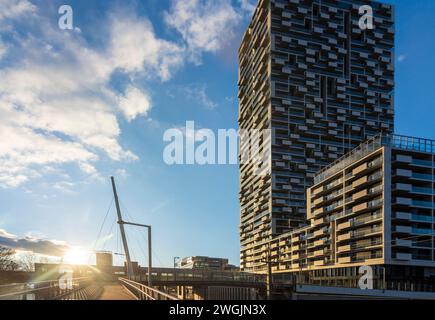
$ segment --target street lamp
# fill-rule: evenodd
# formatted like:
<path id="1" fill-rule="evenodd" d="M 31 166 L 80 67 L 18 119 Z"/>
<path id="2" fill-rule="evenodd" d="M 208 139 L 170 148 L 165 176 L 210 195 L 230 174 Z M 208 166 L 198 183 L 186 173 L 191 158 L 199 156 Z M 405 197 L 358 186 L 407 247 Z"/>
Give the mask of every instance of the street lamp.
<path id="1" fill-rule="evenodd" d="M 176 263 L 179 258 L 180 260 L 180 257 L 176 256 L 178 257 L 174 257 L 174 269 L 178 268 L 177 267 L 177 264 Z"/>
<path id="2" fill-rule="evenodd" d="M 177 266 L 176 263 L 177 259 L 180 259 L 180 257 L 174 257 L 174 280 L 176 280 L 176 270 Z"/>
<path id="3" fill-rule="evenodd" d="M 152 287 L 152 282 L 151 278 L 152 272 L 152 245 L 151 241 L 152 241 L 151 231 L 152 229 L 150 225 L 147 225 L 134 223 L 122 221 L 121 221 L 117 223 L 119 223 L 125 225 L 129 225 L 147 228 L 148 230 L 148 286 L 151 287 Z"/>

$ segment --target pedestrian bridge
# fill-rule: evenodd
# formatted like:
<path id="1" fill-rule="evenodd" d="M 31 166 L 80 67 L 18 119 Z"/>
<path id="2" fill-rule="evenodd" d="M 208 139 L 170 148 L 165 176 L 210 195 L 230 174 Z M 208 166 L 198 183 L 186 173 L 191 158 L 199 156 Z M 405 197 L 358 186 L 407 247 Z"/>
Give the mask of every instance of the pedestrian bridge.
<path id="1" fill-rule="evenodd" d="M 104 281 L 91 277 L 53 280 L 3 285 L 0 286 L 0 300 L 159 300 L 202 299 L 238 299 L 247 300 L 256 299 L 261 284 L 257 282 L 249 282 L 245 279 L 226 279 L 216 276 L 211 278 L 204 273 L 204 277 L 182 277 L 178 281 L 165 275 L 154 277 L 155 284 L 151 287 L 145 284 L 148 279 L 136 279 L 132 280 L 122 277 L 112 281 Z"/>
<path id="2" fill-rule="evenodd" d="M 115 282 L 97 282 L 90 278 L 76 278 L 68 281 L 68 283 L 62 283 L 62 281 L 57 280 L 20 284 L 0 285 L 0 300 L 178 300 L 177 298 L 166 293 L 137 282 L 122 278 Z"/>

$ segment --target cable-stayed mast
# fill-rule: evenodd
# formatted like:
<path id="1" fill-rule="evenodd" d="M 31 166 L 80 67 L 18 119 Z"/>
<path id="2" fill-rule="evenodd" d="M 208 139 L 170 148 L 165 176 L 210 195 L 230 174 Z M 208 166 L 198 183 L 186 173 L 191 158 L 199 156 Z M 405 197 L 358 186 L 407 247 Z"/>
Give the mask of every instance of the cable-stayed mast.
<path id="1" fill-rule="evenodd" d="M 118 223 L 120 228 L 121 236 L 123 244 L 125 254 L 126 258 L 127 270 L 127 274 L 128 278 L 132 278 L 134 276 L 134 272 L 130 257 L 130 255 L 127 240 L 124 227 L 124 221 L 123 221 L 119 203 L 114 177 L 112 175 L 111 179 L 114 196 L 117 212 L 118 219 Z"/>

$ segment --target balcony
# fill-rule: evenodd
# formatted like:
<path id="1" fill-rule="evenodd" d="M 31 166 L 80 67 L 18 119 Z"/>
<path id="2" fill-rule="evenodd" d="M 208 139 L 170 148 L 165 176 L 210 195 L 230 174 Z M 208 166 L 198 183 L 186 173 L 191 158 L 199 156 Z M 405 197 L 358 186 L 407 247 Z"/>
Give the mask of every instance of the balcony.
<path id="1" fill-rule="evenodd" d="M 394 185 L 393 184 L 393 189 L 395 190 L 402 191 L 406 191 L 411 192 L 412 190 L 412 185 L 410 184 L 398 183 Z"/>
<path id="2" fill-rule="evenodd" d="M 338 263 L 343 264 L 351 263 L 351 257 L 342 257 L 338 259 Z"/>
<path id="3" fill-rule="evenodd" d="M 412 234 L 424 235 L 431 236 L 432 234 L 432 229 L 420 228 L 412 228 Z"/>
<path id="4" fill-rule="evenodd" d="M 340 246 L 337 248 L 337 252 L 340 253 L 351 251 L 351 245 L 346 245 L 344 246 Z"/>
<path id="5" fill-rule="evenodd" d="M 362 172 L 368 168 L 368 163 L 365 163 L 361 165 L 353 170 L 352 173 L 353 175 L 357 175 Z"/>
<path id="6" fill-rule="evenodd" d="M 324 212 L 324 208 L 322 207 L 320 208 L 319 208 L 315 210 L 314 210 L 313 214 L 316 215 L 322 214 Z"/>
<path id="7" fill-rule="evenodd" d="M 315 199 L 312 204 L 314 205 L 312 206 L 316 206 L 324 201 L 325 199 L 324 197 L 320 197 L 316 199 Z"/>
<path id="8" fill-rule="evenodd" d="M 321 218 L 319 219 L 315 219 L 313 223 L 314 226 L 317 226 L 322 224 L 327 223 L 327 219 L 325 218 Z"/>
<path id="9" fill-rule="evenodd" d="M 327 249 L 329 248 L 324 248 L 326 249 L 323 249 L 315 251 L 315 255 L 318 256 L 322 256 L 329 255 L 331 254 L 331 250 Z"/>
<path id="10" fill-rule="evenodd" d="M 359 230 L 351 232 L 351 237 L 354 238 L 364 237 L 370 235 L 377 233 L 383 232 L 381 227 L 374 227 L 376 228 L 372 228 L 363 230 Z"/>
<path id="11" fill-rule="evenodd" d="M 409 220 L 421 222 L 430 223 L 434 222 L 434 218 L 431 216 L 420 215 L 416 214 L 412 214 L 412 217 L 411 214 Z"/>
<path id="12" fill-rule="evenodd" d="M 365 202 L 353 207 L 352 210 L 353 213 L 357 213 L 364 210 L 368 208 L 368 203 Z"/>
<path id="13" fill-rule="evenodd" d="M 353 226 L 354 227 L 363 225 L 377 220 L 382 219 L 382 214 L 378 213 L 377 214 L 373 214 L 373 215 L 362 218 L 355 218 L 351 220 L 351 226 Z"/>
<path id="14" fill-rule="evenodd" d="M 413 206 L 425 208 L 430 209 L 435 208 L 435 203 L 434 203 L 430 201 L 424 201 L 412 200 L 412 204 Z"/>
<path id="15" fill-rule="evenodd" d="M 413 159 L 411 163 L 414 165 L 419 166 L 428 167 L 432 167 L 434 164 L 431 162 L 433 161 L 427 160 Z"/>
<path id="16" fill-rule="evenodd" d="M 408 226 L 403 226 L 399 225 L 394 228 L 394 231 L 398 233 L 411 234 L 412 232 L 412 227 Z"/>
<path id="17" fill-rule="evenodd" d="M 314 233 L 314 237 L 317 237 L 322 236 L 326 234 L 324 227 L 323 229 L 316 230 Z"/>
<path id="18" fill-rule="evenodd" d="M 373 254 L 364 254 L 358 255 L 353 259 L 351 260 L 354 262 L 362 262 L 362 261 L 378 259 L 382 258 L 382 253 L 380 252 Z"/>
<path id="19" fill-rule="evenodd" d="M 337 191 L 327 195 L 328 196 L 324 197 L 325 201 L 327 201 L 331 200 L 340 196 L 342 196 L 343 192 L 342 194 L 342 189 L 341 189 Z"/>
<path id="20" fill-rule="evenodd" d="M 406 253 L 398 253 L 397 252 L 395 260 L 396 259 L 397 260 L 404 261 L 408 261 L 412 260 L 412 254 Z"/>
<path id="21" fill-rule="evenodd" d="M 395 173 L 397 177 L 398 176 L 410 178 L 413 175 L 411 170 L 400 169 L 396 169 Z"/>
<path id="22" fill-rule="evenodd" d="M 351 234 L 350 233 L 346 233 L 346 234 L 339 235 L 337 238 L 338 243 L 339 242 L 343 241 L 350 240 L 351 236 Z"/>
<path id="23" fill-rule="evenodd" d="M 345 223 L 338 224 L 337 227 L 337 231 L 338 231 L 349 228 L 351 227 L 351 223 L 350 221 L 346 221 Z"/>
<path id="24" fill-rule="evenodd" d="M 323 239 L 315 241 L 313 247 L 316 247 L 328 244 L 329 240 Z"/>
<path id="25" fill-rule="evenodd" d="M 435 194 L 435 190 L 431 188 L 419 187 L 417 187 L 413 186 L 411 190 L 413 193 L 417 193 L 421 194 L 430 195 Z"/>
<path id="26" fill-rule="evenodd" d="M 324 260 L 317 260 L 315 261 L 314 262 L 314 266 L 318 266 L 316 267 L 320 266 L 324 266 L 325 265 Z"/>
<path id="27" fill-rule="evenodd" d="M 411 214 L 406 212 L 396 212 L 395 217 L 397 218 L 395 219 L 406 220 L 410 220 L 411 218 Z"/>
<path id="28" fill-rule="evenodd" d="M 319 194 L 325 190 L 325 187 L 323 186 L 318 188 L 317 188 L 312 191 L 312 195 L 315 196 Z"/>
<path id="29" fill-rule="evenodd" d="M 365 249 L 382 245 L 382 240 L 378 239 L 370 241 L 360 241 L 351 244 L 351 249 L 354 250 L 358 250 Z"/>
<path id="30" fill-rule="evenodd" d="M 434 175 L 429 174 L 413 173 L 412 174 L 412 178 L 415 179 L 419 180 L 432 181 L 434 177 L 432 176 Z"/>
<path id="31" fill-rule="evenodd" d="M 367 190 L 363 190 L 361 191 L 356 193 L 352 196 L 352 200 L 355 201 L 367 195 L 368 195 L 368 191 Z"/>
<path id="32" fill-rule="evenodd" d="M 398 247 L 410 247 L 412 246 L 412 242 L 411 240 L 397 239 L 395 241 L 395 246 Z"/>
<path id="33" fill-rule="evenodd" d="M 368 181 L 368 180 L 367 176 L 365 176 L 353 182 L 352 185 L 353 188 L 356 188 L 362 185 Z"/>

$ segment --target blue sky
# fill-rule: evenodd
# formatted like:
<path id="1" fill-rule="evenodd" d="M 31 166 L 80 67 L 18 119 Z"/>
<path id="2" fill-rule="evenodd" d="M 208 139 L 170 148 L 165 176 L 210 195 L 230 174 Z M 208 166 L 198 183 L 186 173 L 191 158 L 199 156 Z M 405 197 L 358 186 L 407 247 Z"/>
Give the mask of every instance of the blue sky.
<path id="1" fill-rule="evenodd" d="M 124 212 L 134 221 L 153 225 L 154 260 L 157 265 L 172 265 L 174 256 L 203 255 L 227 257 L 237 265 L 239 261 L 239 240 L 238 167 L 233 165 L 219 166 L 168 166 L 163 161 L 163 133 L 167 128 L 182 127 L 191 119 L 199 128 L 237 128 L 237 49 L 242 33 L 248 24 L 251 8 L 248 1 L 213 1 L 203 0 L 163 1 L 159 0 L 133 1 L 126 6 L 124 1 L 70 1 L 74 14 L 74 30 L 60 30 L 57 25 L 59 16 L 57 10 L 65 1 L 0 0 L 0 6 L 7 9 L 0 12 L 0 186 L 0 235 L 16 242 L 31 244 L 45 239 L 63 241 L 65 245 L 92 248 L 112 198 L 109 176 L 115 174 Z M 435 2 L 431 0 L 398 0 L 389 2 L 396 5 L 396 133 L 435 138 L 435 87 L 433 83 L 435 42 Z M 146 265 L 144 233 L 128 228 L 134 258 Z M 113 205 L 101 235 L 112 235 L 103 249 L 118 251 L 116 224 L 110 233 L 115 214 Z"/>

